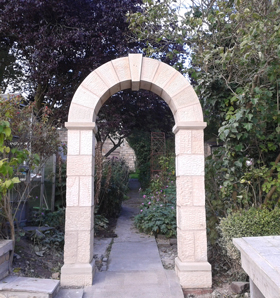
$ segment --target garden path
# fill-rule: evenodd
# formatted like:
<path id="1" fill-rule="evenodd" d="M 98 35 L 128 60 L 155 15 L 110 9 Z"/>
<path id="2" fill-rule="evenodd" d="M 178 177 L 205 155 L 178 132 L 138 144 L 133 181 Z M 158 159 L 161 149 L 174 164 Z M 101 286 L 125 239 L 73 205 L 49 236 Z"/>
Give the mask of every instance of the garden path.
<path id="1" fill-rule="evenodd" d="M 109 297 L 120 298 L 142 297 L 149 298 L 183 298 L 184 296 L 178 278 L 173 270 L 165 270 L 162 265 L 156 242 L 154 237 L 140 233 L 134 228 L 133 221 L 133 216 L 138 213 L 138 208 L 141 202 L 141 198 L 138 193 L 139 185 L 137 180 L 131 179 L 130 184 L 129 200 L 123 202 L 121 214 L 118 220 L 115 232 L 118 236 L 114 241 L 112 246 L 108 264 L 108 271 L 96 272 L 92 286 L 84 288 L 84 293 L 83 298 L 111 298 Z"/>

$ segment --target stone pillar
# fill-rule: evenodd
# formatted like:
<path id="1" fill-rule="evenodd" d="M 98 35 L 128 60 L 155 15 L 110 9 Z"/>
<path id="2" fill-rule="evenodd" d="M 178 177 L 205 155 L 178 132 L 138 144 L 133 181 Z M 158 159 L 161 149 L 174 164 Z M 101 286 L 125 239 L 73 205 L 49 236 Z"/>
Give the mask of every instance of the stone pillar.
<path id="1" fill-rule="evenodd" d="M 175 134 L 176 165 L 177 212 L 177 227 L 178 249 L 178 256 L 175 261 L 175 270 L 179 278 L 182 288 L 210 288 L 212 285 L 211 265 L 207 262 L 207 247 L 206 226 L 205 203 L 204 170 L 204 149 L 203 130 L 205 126 L 204 122 L 191 123 L 177 124 L 173 130 Z"/>
<path id="2" fill-rule="evenodd" d="M 61 286 L 83 286 L 92 285 L 93 278 L 95 270 L 95 262 L 93 258 L 94 224 L 94 178 L 95 128 L 95 123 L 75 123 L 69 122 L 64 124 L 68 130 L 67 176 L 66 211 L 65 233 L 64 264 L 61 270 Z"/>

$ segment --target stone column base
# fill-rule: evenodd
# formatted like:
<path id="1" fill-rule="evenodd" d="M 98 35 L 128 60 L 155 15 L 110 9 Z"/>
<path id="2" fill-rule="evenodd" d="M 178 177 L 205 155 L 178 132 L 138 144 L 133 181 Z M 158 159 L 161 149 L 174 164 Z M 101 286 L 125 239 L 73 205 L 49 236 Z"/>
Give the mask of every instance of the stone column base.
<path id="1" fill-rule="evenodd" d="M 95 261 L 94 259 L 91 263 L 87 264 L 82 264 L 84 263 L 78 264 L 64 264 L 62 268 L 61 269 L 61 278 L 60 283 L 62 287 L 73 287 L 71 286 L 82 287 L 92 285 L 95 272 Z"/>
<path id="2" fill-rule="evenodd" d="M 208 289 L 212 287 L 212 278 L 211 265 L 207 262 L 181 262 L 178 257 L 175 260 L 175 270 L 180 282 L 181 286 L 183 289 L 206 288 Z"/>

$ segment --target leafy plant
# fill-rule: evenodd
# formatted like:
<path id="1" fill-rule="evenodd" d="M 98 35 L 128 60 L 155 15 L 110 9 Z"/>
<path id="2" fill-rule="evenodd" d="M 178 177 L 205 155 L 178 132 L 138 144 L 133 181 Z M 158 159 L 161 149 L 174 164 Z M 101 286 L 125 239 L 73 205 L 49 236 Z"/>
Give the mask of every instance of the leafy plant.
<path id="1" fill-rule="evenodd" d="M 236 212 L 231 213 L 226 217 L 221 219 L 218 229 L 221 235 L 220 242 L 221 247 L 225 250 L 232 263 L 234 267 L 238 267 L 238 264 L 240 264 L 240 255 L 238 251 L 233 244 L 232 239 L 235 238 L 257 236 L 280 235 L 280 209 L 277 207 L 271 211 L 265 208 L 264 209 L 252 208 L 248 210 L 243 210 Z"/>
<path id="2" fill-rule="evenodd" d="M 98 208 L 97 214 L 101 214 L 107 217 L 115 217 L 119 215 L 121 208 L 121 204 L 125 197 L 128 190 L 129 170 L 128 166 L 123 159 L 113 158 L 103 162 L 103 166 L 101 186 L 100 194 L 98 200 L 97 204 Z"/>
<path id="3" fill-rule="evenodd" d="M 141 205 L 140 213 L 134 219 L 136 227 L 141 231 L 146 233 L 155 235 L 160 234 L 166 235 L 168 237 L 176 236 L 176 191 L 175 180 L 174 161 L 174 157 L 162 157 L 160 161 L 162 171 L 157 175 L 151 179 L 150 188 L 145 189 L 145 194 L 143 194 L 144 201 Z"/>

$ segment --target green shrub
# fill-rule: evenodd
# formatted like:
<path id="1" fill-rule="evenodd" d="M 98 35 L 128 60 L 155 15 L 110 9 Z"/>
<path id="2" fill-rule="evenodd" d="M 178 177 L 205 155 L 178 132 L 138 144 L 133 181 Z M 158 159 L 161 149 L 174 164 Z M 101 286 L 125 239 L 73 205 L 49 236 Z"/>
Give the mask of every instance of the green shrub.
<path id="1" fill-rule="evenodd" d="M 225 249 L 227 254 L 233 262 L 240 262 L 240 256 L 238 251 L 233 244 L 232 239 L 235 238 L 255 236 L 259 236 L 280 235 L 280 208 L 275 208 L 274 210 L 270 211 L 266 209 L 260 209 L 252 208 L 246 211 L 242 209 L 242 211 L 229 214 L 226 218 L 222 218 L 218 227 L 221 234 L 221 238 L 220 240 L 221 246 Z"/>
<path id="2" fill-rule="evenodd" d="M 150 188 L 146 189 L 145 194 L 143 194 L 144 201 L 140 207 L 140 213 L 135 216 L 135 224 L 138 229 L 146 233 L 155 235 L 162 234 L 168 237 L 176 236 L 176 191 L 175 180 L 174 157 L 162 157 L 160 162 L 163 170 L 159 175 L 155 175 L 150 184 Z"/>
<path id="3" fill-rule="evenodd" d="M 98 208 L 97 214 L 101 214 L 106 217 L 115 217 L 119 215 L 121 208 L 122 201 L 126 198 L 126 194 L 128 190 L 129 172 L 129 168 L 126 163 L 123 159 L 113 158 L 104 162 L 103 168 L 101 185 L 101 189 L 99 197 Z"/>

